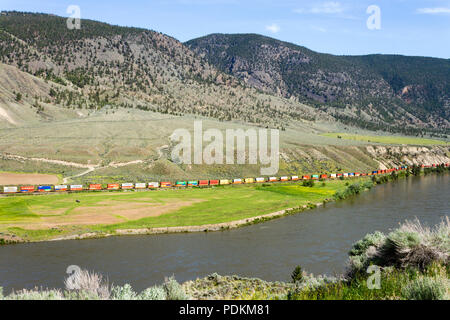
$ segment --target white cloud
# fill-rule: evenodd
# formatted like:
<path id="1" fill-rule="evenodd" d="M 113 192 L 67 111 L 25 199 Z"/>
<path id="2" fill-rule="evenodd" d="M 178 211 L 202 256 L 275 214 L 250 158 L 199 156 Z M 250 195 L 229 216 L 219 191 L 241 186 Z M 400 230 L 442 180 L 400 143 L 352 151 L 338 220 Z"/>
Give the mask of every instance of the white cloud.
<path id="1" fill-rule="evenodd" d="M 273 33 L 277 33 L 281 30 L 280 26 L 274 23 L 270 25 L 268 25 L 265 27 L 267 31 L 269 31 Z"/>
<path id="2" fill-rule="evenodd" d="M 440 14 L 445 13 L 450 14 L 450 8 L 441 7 L 438 7 L 434 8 L 423 8 L 417 9 L 417 12 L 421 14 Z"/>
<path id="3" fill-rule="evenodd" d="M 342 6 L 340 2 L 325 2 L 320 4 L 319 4 L 306 9 L 304 8 L 295 9 L 294 12 L 299 13 L 303 13 L 322 14 L 335 14 L 342 13 L 344 12 L 344 8 Z"/>

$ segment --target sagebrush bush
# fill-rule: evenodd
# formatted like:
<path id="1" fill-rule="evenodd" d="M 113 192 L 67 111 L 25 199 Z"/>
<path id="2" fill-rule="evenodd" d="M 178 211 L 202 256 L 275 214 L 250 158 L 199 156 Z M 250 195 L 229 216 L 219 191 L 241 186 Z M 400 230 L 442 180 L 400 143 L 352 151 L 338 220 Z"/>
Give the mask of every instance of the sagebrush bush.
<path id="1" fill-rule="evenodd" d="M 37 289 L 31 290 L 24 289 L 13 293 L 4 298 L 7 300 L 64 300 L 63 293 L 59 290 L 40 290 L 36 288 Z"/>
<path id="2" fill-rule="evenodd" d="M 167 296 L 166 295 L 166 291 L 160 286 L 156 286 L 148 288 L 139 294 L 137 298 L 140 300 L 166 300 Z"/>
<path id="3" fill-rule="evenodd" d="M 107 280 L 105 280 L 101 274 L 90 272 L 87 270 L 80 270 L 80 271 L 69 277 L 65 279 L 64 283 L 66 288 L 65 294 L 66 298 L 83 300 L 90 299 L 90 300 L 95 299 L 106 300 L 110 298 L 110 287 Z"/>
<path id="4" fill-rule="evenodd" d="M 133 290 L 130 284 L 126 284 L 123 286 L 113 286 L 113 287 L 111 291 L 111 299 L 114 300 L 135 300 L 137 296 L 137 295 Z"/>
<path id="5" fill-rule="evenodd" d="M 449 239 L 450 229 L 450 223 L 448 217 L 433 229 L 423 227 L 418 220 L 411 222 L 407 221 L 398 228 L 390 233 L 386 236 L 378 232 L 366 235 L 363 239 L 354 244 L 349 254 L 349 269 L 347 272 L 347 276 L 351 277 L 358 272 L 364 271 L 370 264 L 374 264 L 383 267 L 393 266 L 398 268 L 405 269 L 411 267 L 422 270 L 434 263 L 448 265 L 449 261 L 450 243 Z"/>
<path id="6" fill-rule="evenodd" d="M 188 297 L 180 284 L 176 281 L 174 277 L 173 276 L 167 279 L 166 279 L 163 285 L 163 288 L 166 294 L 166 299 L 169 300 L 186 300 L 189 298 Z"/>
<path id="7" fill-rule="evenodd" d="M 412 300 L 444 300 L 448 299 L 448 279 L 425 277 L 427 276 L 420 276 L 420 277 L 412 281 L 405 286 L 402 290 L 402 295 L 405 299 Z"/>

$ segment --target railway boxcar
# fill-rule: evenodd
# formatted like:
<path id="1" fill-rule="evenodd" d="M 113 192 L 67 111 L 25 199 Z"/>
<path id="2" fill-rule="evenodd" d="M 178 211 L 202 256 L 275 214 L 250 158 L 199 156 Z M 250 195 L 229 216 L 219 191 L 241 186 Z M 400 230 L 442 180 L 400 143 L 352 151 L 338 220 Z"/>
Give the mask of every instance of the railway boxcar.
<path id="1" fill-rule="evenodd" d="M 89 190 L 102 190 L 102 185 L 100 184 L 90 184 L 89 186 Z"/>
<path id="2" fill-rule="evenodd" d="M 309 175 L 303 175 L 302 178 L 304 180 L 310 180 L 311 179 Z"/>
<path id="3" fill-rule="evenodd" d="M 55 185 L 54 190 L 58 192 L 68 191 L 66 190 L 68 190 L 68 186 L 66 185 Z"/>
<path id="4" fill-rule="evenodd" d="M 312 179 L 314 180 L 318 180 L 319 179 L 319 175 L 312 175 Z"/>
<path id="5" fill-rule="evenodd" d="M 261 183 L 265 182 L 265 178 L 261 177 L 257 178 L 256 177 L 256 181 L 257 183 Z"/>
<path id="6" fill-rule="evenodd" d="M 250 184 L 255 182 L 254 179 L 255 178 L 245 178 L 244 180 L 245 184 Z"/>
<path id="7" fill-rule="evenodd" d="M 327 179 L 328 178 L 327 174 L 323 174 L 319 177 L 322 179 Z"/>
<path id="8" fill-rule="evenodd" d="M 204 187 L 209 185 L 209 180 L 199 180 L 199 185 L 200 187 Z"/>
<path id="9" fill-rule="evenodd" d="M 335 179 L 333 178 L 337 178 L 337 174 L 332 174 L 331 173 L 330 178 Z"/>
<path id="10" fill-rule="evenodd" d="M 219 185 L 220 181 L 218 180 L 210 180 L 209 182 L 210 186 L 215 186 Z"/>
<path id="11" fill-rule="evenodd" d="M 35 191 L 35 187 L 33 186 L 21 186 L 20 188 L 20 192 L 24 193 L 33 192 Z"/>
<path id="12" fill-rule="evenodd" d="M 348 176 L 350 177 L 354 177 L 355 175 L 355 173 L 349 173 Z"/>
<path id="13" fill-rule="evenodd" d="M 136 183 L 135 185 L 135 189 L 146 189 L 146 183 Z"/>
<path id="14" fill-rule="evenodd" d="M 70 185 L 70 191 L 82 191 L 83 189 L 83 185 Z"/>
<path id="15" fill-rule="evenodd" d="M 299 176 L 292 176 L 291 179 L 293 181 L 298 181 L 299 180 Z"/>
<path id="16" fill-rule="evenodd" d="M 349 176 L 349 174 L 347 173 L 343 173 L 343 177 L 345 178 Z"/>
<path id="17" fill-rule="evenodd" d="M 175 186 L 178 187 L 186 187 L 187 185 L 187 181 L 176 181 L 176 182 Z"/>
<path id="18" fill-rule="evenodd" d="M 11 187 L 4 187 L 3 190 L 4 193 L 17 193 L 18 191 L 18 187 L 13 186 Z"/>
<path id="19" fill-rule="evenodd" d="M 120 188 L 120 184 L 108 184 L 107 187 L 108 190 L 119 190 Z"/>
<path id="20" fill-rule="evenodd" d="M 188 186 L 193 187 L 195 187 L 199 185 L 198 182 L 199 181 L 188 181 Z"/>
<path id="21" fill-rule="evenodd" d="M 289 181 L 289 178 L 287 176 L 283 176 L 279 179 L 283 182 Z"/>
<path id="22" fill-rule="evenodd" d="M 124 189 L 132 189 L 134 188 L 134 184 L 132 183 L 122 183 L 121 188 Z"/>
<path id="23" fill-rule="evenodd" d="M 52 186 L 38 186 L 38 192 L 51 192 L 52 190 Z"/>
<path id="24" fill-rule="evenodd" d="M 160 185 L 161 188 L 170 188 L 172 185 L 172 183 L 170 182 L 161 182 Z"/>
<path id="25" fill-rule="evenodd" d="M 160 185 L 159 182 L 149 182 L 148 184 L 148 188 L 152 189 L 155 188 L 159 188 Z"/>
<path id="26" fill-rule="evenodd" d="M 242 179 L 233 179 L 233 184 L 242 184 Z"/>
<path id="27" fill-rule="evenodd" d="M 274 182 L 278 181 L 278 178 L 276 177 L 269 177 L 269 182 Z"/>

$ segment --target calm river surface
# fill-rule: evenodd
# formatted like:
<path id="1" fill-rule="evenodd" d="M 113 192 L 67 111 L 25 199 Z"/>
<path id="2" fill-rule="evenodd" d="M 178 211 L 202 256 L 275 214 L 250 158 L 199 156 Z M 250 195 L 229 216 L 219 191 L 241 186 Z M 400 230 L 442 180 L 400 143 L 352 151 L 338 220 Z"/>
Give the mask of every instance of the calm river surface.
<path id="1" fill-rule="evenodd" d="M 317 274 L 334 274 L 344 272 L 348 249 L 367 233 L 377 230 L 384 231 L 397 227 L 400 222 L 416 218 L 428 225 L 439 223 L 443 217 L 450 216 L 450 174 L 407 179 L 379 186 L 359 196 L 296 215 L 282 218 L 265 223 L 223 232 L 115 237 L 101 239 L 49 242 L 13 245 L 0 247 L 0 284 L 8 294 L 12 289 L 39 287 L 62 287 L 68 265 L 77 265 L 83 268 L 99 272 L 108 277 L 110 283 L 119 284 L 130 283 L 137 291 L 162 282 L 165 276 L 175 275 L 178 281 L 193 279 L 216 272 L 223 275 L 235 274 L 261 278 L 267 280 L 288 280 L 295 266 L 300 265 L 307 271 Z"/>

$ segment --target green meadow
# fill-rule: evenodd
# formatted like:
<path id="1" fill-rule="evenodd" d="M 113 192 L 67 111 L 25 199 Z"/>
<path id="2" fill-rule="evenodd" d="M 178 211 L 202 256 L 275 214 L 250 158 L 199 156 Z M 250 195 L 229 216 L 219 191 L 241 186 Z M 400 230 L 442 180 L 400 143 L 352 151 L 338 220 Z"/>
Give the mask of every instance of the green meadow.
<path id="1" fill-rule="evenodd" d="M 311 203 L 315 204 L 332 198 L 337 191 L 346 190 L 348 183 L 362 182 L 364 178 L 356 178 L 349 181 L 338 180 L 321 182 L 317 181 L 313 187 L 302 186 L 301 182 L 223 186 L 203 189 L 196 188 L 147 191 L 100 192 L 61 194 L 7 196 L 0 198 L 0 234 L 21 241 L 45 240 L 64 236 L 88 233 L 113 233 L 118 229 L 133 229 L 163 227 L 194 226 L 229 222 L 262 215 Z"/>
<path id="2" fill-rule="evenodd" d="M 411 137 L 399 136 L 386 136 L 364 135 L 355 134 L 339 133 L 325 133 L 321 135 L 323 136 L 337 138 L 348 140 L 358 141 L 379 143 L 388 144 L 396 144 L 419 145 L 449 145 L 449 143 L 445 141 L 432 139 Z"/>

